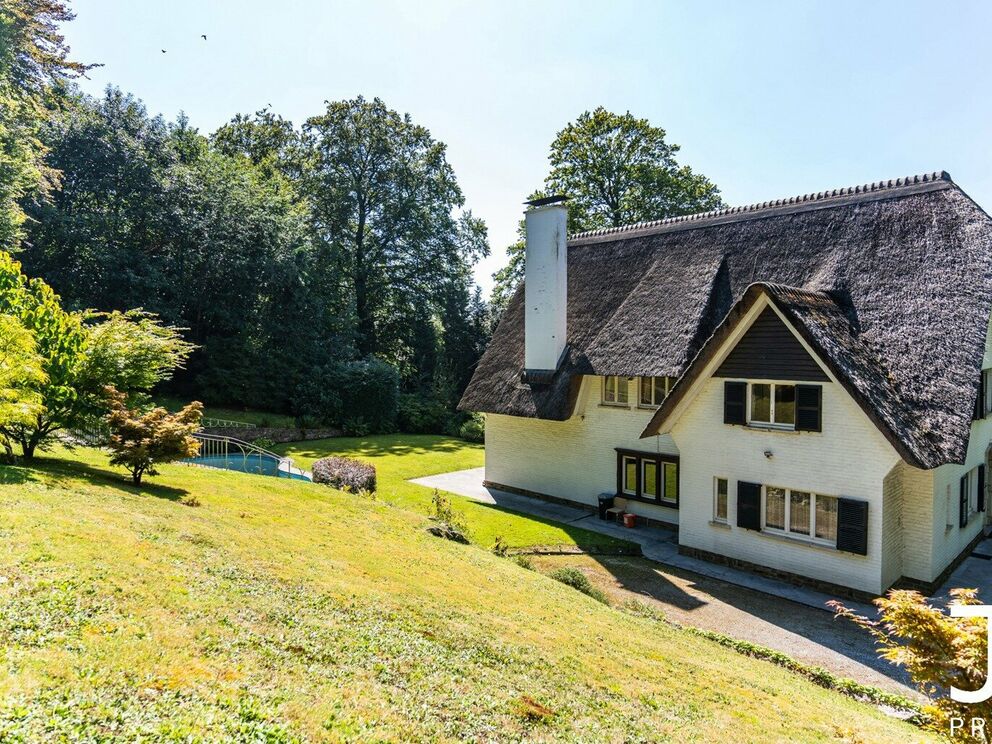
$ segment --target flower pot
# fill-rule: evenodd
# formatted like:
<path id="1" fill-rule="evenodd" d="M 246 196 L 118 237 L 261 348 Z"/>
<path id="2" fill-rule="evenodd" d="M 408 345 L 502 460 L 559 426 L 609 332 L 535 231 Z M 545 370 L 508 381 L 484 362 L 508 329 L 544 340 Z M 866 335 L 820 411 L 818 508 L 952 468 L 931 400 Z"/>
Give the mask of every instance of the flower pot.
<path id="1" fill-rule="evenodd" d="M 634 528 L 636 524 L 636 515 L 628 512 L 629 513 L 624 513 L 623 518 L 624 526 L 627 528 Z"/>

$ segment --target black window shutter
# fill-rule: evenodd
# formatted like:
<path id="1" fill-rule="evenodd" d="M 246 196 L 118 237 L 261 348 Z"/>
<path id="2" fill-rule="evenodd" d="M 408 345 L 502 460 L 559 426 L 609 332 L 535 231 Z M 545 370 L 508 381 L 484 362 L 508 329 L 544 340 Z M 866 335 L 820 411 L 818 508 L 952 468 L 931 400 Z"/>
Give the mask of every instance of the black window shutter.
<path id="1" fill-rule="evenodd" d="M 868 509 L 868 502 L 864 501 L 844 498 L 838 498 L 837 549 L 862 555 L 867 555 Z"/>
<path id="2" fill-rule="evenodd" d="M 724 424 L 731 424 L 742 425 L 746 424 L 746 398 L 747 384 L 744 382 L 732 381 L 725 381 Z"/>
<path id="3" fill-rule="evenodd" d="M 979 420 L 984 418 L 985 376 L 983 372 L 979 372 L 979 377 L 978 394 L 973 413 L 973 420 Z"/>
<path id="4" fill-rule="evenodd" d="M 986 512 L 985 480 L 985 465 L 983 464 L 978 466 L 977 471 L 977 477 L 978 481 L 977 485 L 978 489 L 977 498 L 977 510 L 980 512 Z"/>
<path id="5" fill-rule="evenodd" d="M 968 520 L 968 479 L 967 474 L 961 477 L 959 488 L 959 527 L 963 528 L 967 526 Z"/>
<path id="6" fill-rule="evenodd" d="M 761 524 L 760 510 L 761 506 L 761 484 L 738 481 L 737 486 L 737 527 L 753 530 L 760 530 Z"/>
<path id="7" fill-rule="evenodd" d="M 802 431 L 822 431 L 822 385 L 796 385 L 796 429 Z"/>

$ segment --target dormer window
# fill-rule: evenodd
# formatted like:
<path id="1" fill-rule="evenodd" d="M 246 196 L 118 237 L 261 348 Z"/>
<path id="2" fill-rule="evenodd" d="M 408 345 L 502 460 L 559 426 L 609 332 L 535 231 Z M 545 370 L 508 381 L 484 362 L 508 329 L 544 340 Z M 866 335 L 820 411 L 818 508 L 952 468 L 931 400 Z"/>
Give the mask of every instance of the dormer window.
<path id="1" fill-rule="evenodd" d="M 748 424 L 755 426 L 773 426 L 787 428 L 795 427 L 796 399 L 796 386 L 791 384 L 771 383 L 750 383 L 750 406 Z"/>
<path id="2" fill-rule="evenodd" d="M 739 425 L 760 429 L 778 429 L 822 432 L 822 385 L 764 382 L 729 381 L 724 382 L 724 424 Z"/>
<path id="3" fill-rule="evenodd" d="M 659 407 L 669 393 L 672 385 L 673 379 L 669 377 L 641 377 L 639 380 L 639 390 L 638 405 L 642 407 Z"/>
<path id="4" fill-rule="evenodd" d="M 628 378 L 624 376 L 603 376 L 603 384 L 602 401 L 604 405 L 628 406 L 629 394 Z"/>

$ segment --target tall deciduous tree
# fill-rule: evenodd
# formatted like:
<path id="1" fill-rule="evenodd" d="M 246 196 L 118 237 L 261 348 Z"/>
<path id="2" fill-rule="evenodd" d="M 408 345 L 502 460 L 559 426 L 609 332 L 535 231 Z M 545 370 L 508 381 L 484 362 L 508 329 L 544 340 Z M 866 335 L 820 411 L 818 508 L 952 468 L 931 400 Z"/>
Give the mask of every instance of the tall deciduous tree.
<path id="1" fill-rule="evenodd" d="M 57 87 L 67 79 L 83 73 L 87 67 L 68 59 L 69 50 L 59 30 L 59 24 L 71 20 L 74 16 L 62 0 L 4 0 L 0 5 L 0 249 L 9 250 L 17 246 L 24 218 L 20 200 L 33 190 L 44 194 L 57 177 L 57 172 L 43 162 L 45 148 L 38 135 L 39 127 L 58 97 Z"/>
<path id="2" fill-rule="evenodd" d="M 425 128 L 391 110 L 379 99 L 368 101 L 361 97 L 352 100 L 329 103 L 324 114 L 309 119 L 304 126 L 306 189 L 311 196 L 314 231 L 327 251 L 327 270 L 344 276 L 353 295 L 357 349 L 362 356 L 377 353 L 389 356 L 397 340 L 383 337 L 393 313 L 404 313 L 406 308 L 420 306 L 435 307 L 435 294 L 447 278 L 460 270 L 464 263 L 488 252 L 483 231 L 479 231 L 479 222 L 468 217 L 460 221 L 455 212 L 465 203 L 442 144 Z"/>
<path id="3" fill-rule="evenodd" d="M 616 114 L 600 107 L 582 114 L 559 132 L 551 144 L 549 156 L 551 168 L 542 190 L 529 198 L 550 194 L 563 194 L 569 197 L 569 231 L 573 233 L 707 211 L 723 206 L 718 188 L 705 177 L 678 163 L 675 157 L 680 147 L 667 141 L 665 130 L 629 113 Z M 496 315 L 502 311 L 524 273 L 524 244 L 521 223 L 519 240 L 507 248 L 509 264 L 494 274 L 493 304 Z"/>

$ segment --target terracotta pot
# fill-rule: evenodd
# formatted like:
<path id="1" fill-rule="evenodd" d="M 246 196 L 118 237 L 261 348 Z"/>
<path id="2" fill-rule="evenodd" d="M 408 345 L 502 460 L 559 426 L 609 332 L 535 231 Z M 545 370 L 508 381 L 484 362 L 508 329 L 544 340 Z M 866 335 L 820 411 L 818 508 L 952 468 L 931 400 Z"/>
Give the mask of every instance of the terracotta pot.
<path id="1" fill-rule="evenodd" d="M 636 523 L 636 515 L 632 513 L 624 513 L 623 518 L 624 526 L 628 528 L 634 528 Z"/>

